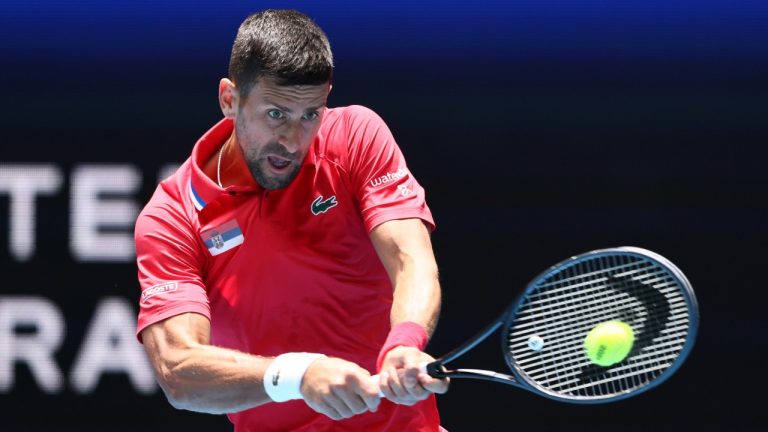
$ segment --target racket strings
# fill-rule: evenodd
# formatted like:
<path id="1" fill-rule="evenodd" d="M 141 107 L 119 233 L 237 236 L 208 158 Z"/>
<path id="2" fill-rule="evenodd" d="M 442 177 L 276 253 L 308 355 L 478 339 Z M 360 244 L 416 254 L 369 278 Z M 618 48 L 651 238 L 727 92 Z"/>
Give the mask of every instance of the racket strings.
<path id="1" fill-rule="evenodd" d="M 508 339 L 509 354 L 520 369 L 533 383 L 548 390 L 574 397 L 601 397 L 628 391 L 643 385 L 665 371 L 678 356 L 688 336 L 689 318 L 686 298 L 681 292 L 677 279 L 666 269 L 649 260 L 631 255 L 609 255 L 604 257 L 593 257 L 558 270 L 536 287 L 526 298 L 509 330 Z M 582 344 L 586 333 L 599 323 L 619 318 L 630 324 L 636 333 L 635 348 L 627 359 L 609 368 L 593 365 L 585 355 Z M 545 340 L 544 347 L 539 351 L 532 351 L 527 342 L 533 335 Z"/>
<path id="2" fill-rule="evenodd" d="M 634 361 L 633 366 L 642 366 L 641 361 L 649 361 L 656 362 L 667 355 L 672 355 L 672 359 L 676 354 L 678 341 L 674 340 L 664 344 L 660 344 L 657 350 L 652 353 L 640 354 L 634 357 Z M 527 372 L 537 377 L 537 383 L 545 385 L 552 385 L 558 379 L 557 375 L 562 370 L 550 370 L 546 368 L 535 368 L 534 364 Z M 550 360 L 556 362 L 561 362 L 571 357 L 567 355 L 551 358 Z M 589 361 L 584 361 L 574 365 L 580 368 L 592 366 Z M 612 372 L 620 372 L 625 370 L 626 366 L 620 366 L 612 369 Z M 583 348 L 579 347 L 578 354 L 582 355 Z M 684 335 L 684 333 L 679 333 L 673 336 L 678 337 Z M 521 361 L 521 366 L 525 363 Z"/>
<path id="3" fill-rule="evenodd" d="M 603 316 L 606 308 L 618 309 L 625 312 L 631 307 L 636 314 L 648 314 L 639 307 L 643 304 L 630 295 L 618 295 L 610 297 L 606 297 L 601 294 L 609 285 L 605 284 L 583 292 L 587 297 L 592 293 L 600 296 L 587 298 L 580 303 L 566 302 L 556 305 L 557 309 L 547 305 L 531 305 L 530 309 L 526 311 L 526 315 L 521 315 L 516 322 L 516 329 L 521 330 L 539 325 L 538 329 L 556 326 L 562 321 L 571 317 L 577 317 L 588 318 L 592 316 L 596 318 Z M 542 315 L 548 315 L 558 317 L 558 321 L 542 327 L 539 321 Z M 672 286 L 659 289 L 662 293 L 674 295 L 676 287 Z M 684 299 L 669 298 L 670 303 L 679 304 L 685 307 Z M 564 299 L 572 300 L 572 297 L 564 297 Z"/>
<path id="4" fill-rule="evenodd" d="M 580 326 L 568 331 L 557 333 L 552 333 L 552 339 L 547 342 L 550 350 L 553 354 L 546 357 L 547 360 L 561 362 L 574 356 L 583 356 L 583 348 L 581 343 L 573 343 L 574 335 L 584 335 L 594 326 Z M 687 319 L 677 321 L 663 330 L 661 335 L 654 339 L 659 348 L 671 344 L 677 345 L 681 336 L 685 336 L 689 323 Z M 515 359 L 519 365 L 527 365 L 533 362 L 537 362 L 542 360 L 542 356 L 535 352 L 526 352 L 528 338 L 523 338 L 526 340 L 516 342 L 513 340 L 509 341 L 511 350 L 521 350 L 523 353 Z"/>
<path id="5" fill-rule="evenodd" d="M 573 306 L 566 307 L 559 309 L 559 321 L 553 320 L 543 325 L 532 319 L 521 318 L 517 321 L 515 336 L 510 337 L 510 349 L 525 348 L 528 340 L 531 335 L 542 332 L 550 334 L 548 345 L 556 349 L 567 349 L 562 344 L 574 343 L 574 336 L 584 334 L 604 319 L 605 309 L 618 309 L 624 311 L 631 308 L 633 312 L 634 322 L 639 325 L 648 313 L 642 308 L 640 302 L 633 298 L 625 295 L 605 300 L 592 300 L 585 302 L 583 309 Z M 684 301 L 678 298 L 671 298 L 670 316 L 663 331 L 668 333 L 680 324 L 687 329 L 688 321 L 687 308 Z M 536 352 L 521 353 L 520 360 L 536 356 Z M 571 325 L 562 325 L 569 319 L 579 320 Z M 645 337 L 648 332 L 642 332 L 639 337 Z M 673 293 L 670 289 L 666 291 Z"/>

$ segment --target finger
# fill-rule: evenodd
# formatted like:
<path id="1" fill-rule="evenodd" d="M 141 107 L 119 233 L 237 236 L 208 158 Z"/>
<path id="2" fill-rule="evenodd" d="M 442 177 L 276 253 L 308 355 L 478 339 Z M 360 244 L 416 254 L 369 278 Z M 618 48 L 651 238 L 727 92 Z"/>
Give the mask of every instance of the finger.
<path id="1" fill-rule="evenodd" d="M 427 390 L 421 385 L 421 381 L 418 376 L 425 371 L 424 354 L 416 350 L 412 351 L 408 351 L 404 356 L 404 375 L 402 381 L 405 388 L 411 396 L 422 399 L 426 396 Z"/>
<path id="2" fill-rule="evenodd" d="M 346 408 L 345 412 L 351 413 L 348 417 L 367 411 L 367 405 L 360 395 L 353 390 L 343 387 L 333 389 L 333 392 L 344 406 Z"/>
<path id="3" fill-rule="evenodd" d="M 382 371 L 379 375 L 378 386 L 379 384 L 379 389 L 383 394 L 386 398 L 391 400 L 397 397 L 396 396 L 389 386 L 389 373 Z"/>
<path id="4" fill-rule="evenodd" d="M 381 387 L 388 399 L 393 402 L 399 404 L 411 405 L 413 402 L 409 397 L 407 391 L 402 386 L 399 380 L 397 373 L 394 369 L 390 369 L 388 372 L 382 373 L 385 382 Z"/>
<path id="5" fill-rule="evenodd" d="M 310 403 L 308 400 L 307 403 L 310 407 L 317 412 L 325 415 L 333 420 L 342 420 L 343 418 L 339 412 L 329 404 L 324 402 L 316 403 Z"/>
<path id="6" fill-rule="evenodd" d="M 440 379 L 435 378 L 425 373 L 420 373 L 418 377 L 421 384 L 423 388 L 432 393 L 443 394 L 447 392 L 449 387 L 450 381 L 448 378 Z"/>
<path id="7" fill-rule="evenodd" d="M 332 393 L 325 400 L 328 406 L 340 416 L 335 420 L 343 419 L 351 417 L 355 414 L 350 408 L 346 402 L 335 393 L 333 390 Z"/>
<path id="8" fill-rule="evenodd" d="M 334 408 L 329 406 L 325 409 L 325 414 L 330 418 L 337 421 L 342 420 L 347 417 L 345 417 Z"/>
<path id="9" fill-rule="evenodd" d="M 373 396 L 369 396 L 361 397 L 368 411 L 372 412 L 376 412 L 381 401 L 381 397 L 377 393 Z"/>
<path id="10" fill-rule="evenodd" d="M 411 367 L 413 368 L 407 368 L 403 370 L 403 374 L 402 381 L 404 387 L 409 391 L 410 391 L 419 385 L 418 377 L 419 369 Z"/>
<path id="11" fill-rule="evenodd" d="M 394 395 L 397 402 L 401 403 L 405 401 L 408 397 L 408 392 L 403 385 L 402 380 L 401 372 L 391 368 L 388 374 L 388 379 L 387 384 L 389 388 Z"/>
<path id="12" fill-rule="evenodd" d="M 415 400 L 424 400 L 430 393 L 420 384 L 418 377 L 419 372 L 415 367 L 410 369 L 401 371 L 402 375 L 401 381 L 402 381 L 404 389 L 407 392 L 408 398 Z"/>
<path id="13" fill-rule="evenodd" d="M 408 387 L 412 388 L 413 387 L 419 387 L 421 383 L 419 376 L 423 371 L 417 364 L 416 366 L 412 366 L 405 369 L 404 372 L 405 377 L 404 380 L 404 384 Z"/>
<path id="14" fill-rule="evenodd" d="M 374 412 L 377 410 L 381 400 L 379 393 L 380 385 L 379 386 L 380 379 L 372 380 L 373 377 L 369 377 L 361 382 L 359 396 L 365 404 L 368 411 Z"/>

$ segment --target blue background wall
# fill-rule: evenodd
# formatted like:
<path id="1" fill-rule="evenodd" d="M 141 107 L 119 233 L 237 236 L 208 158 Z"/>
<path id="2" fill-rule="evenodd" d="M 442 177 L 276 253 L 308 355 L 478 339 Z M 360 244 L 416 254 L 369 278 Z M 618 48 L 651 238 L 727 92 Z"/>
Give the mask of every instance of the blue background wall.
<path id="1" fill-rule="evenodd" d="M 10 199 L 0 193 L 0 295 L 34 295 L 50 299 L 65 315 L 68 333 L 55 359 L 66 373 L 75 359 L 95 304 L 106 295 L 136 303 L 138 292 L 133 262 L 83 262 L 71 254 L 71 174 L 84 164 L 128 164 L 141 169 L 141 188 L 132 198 L 141 205 L 150 197 L 160 167 L 185 160 L 196 138 L 220 117 L 216 99 L 217 81 L 226 74 L 229 50 L 238 25 L 247 14 L 266 7 L 294 7 L 314 17 L 331 39 L 337 67 L 330 105 L 364 104 L 374 109 L 387 121 L 422 185 L 439 226 L 433 237 L 445 289 L 443 315 L 429 350 L 439 355 L 481 328 L 541 270 L 570 255 L 606 246 L 635 245 L 652 249 L 675 261 L 691 279 L 702 306 L 701 336 L 687 364 L 664 387 L 610 406 L 567 406 L 516 390 L 483 383 L 455 382 L 450 393 L 439 398 L 445 426 L 450 430 L 509 430 L 511 424 L 531 430 L 587 430 L 606 423 L 628 430 L 669 430 L 709 426 L 721 430 L 758 430 L 763 405 L 743 392 L 765 381 L 760 355 L 768 346 L 763 270 L 768 239 L 765 158 L 768 126 L 768 3 L 759 1 L 671 0 L 366 2 L 124 1 L 31 1 L 0 4 L 0 164 L 53 164 L 65 177 L 59 192 L 37 199 L 36 252 L 26 261 L 8 252 Z M 230 430 L 224 418 L 174 411 L 159 393 L 139 395 L 121 374 L 105 375 L 92 393 L 81 395 L 67 388 L 54 395 L 41 391 L 24 365 L 16 365 L 14 388 L 0 393 L 0 430 L 107 430 Z M 502 367 L 495 341 L 473 358 L 482 365 Z"/>

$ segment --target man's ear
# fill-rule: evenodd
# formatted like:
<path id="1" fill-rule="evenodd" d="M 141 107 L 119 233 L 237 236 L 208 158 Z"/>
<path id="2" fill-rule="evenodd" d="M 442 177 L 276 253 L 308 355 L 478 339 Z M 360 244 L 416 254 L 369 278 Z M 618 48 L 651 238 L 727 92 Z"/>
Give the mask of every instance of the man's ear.
<path id="1" fill-rule="evenodd" d="M 220 80 L 219 89 L 219 99 L 220 107 L 225 118 L 233 119 L 234 120 L 236 116 L 239 103 L 239 93 L 234 83 L 229 78 L 224 78 Z"/>

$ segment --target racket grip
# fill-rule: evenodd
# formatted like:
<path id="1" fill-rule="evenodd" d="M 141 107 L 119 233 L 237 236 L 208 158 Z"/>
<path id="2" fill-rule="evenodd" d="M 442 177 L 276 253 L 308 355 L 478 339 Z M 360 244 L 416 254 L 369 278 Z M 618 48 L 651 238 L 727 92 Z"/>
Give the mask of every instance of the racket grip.
<path id="1" fill-rule="evenodd" d="M 377 386 L 379 385 L 380 375 L 381 374 L 375 374 L 370 377 L 370 380 Z M 427 373 L 427 367 L 428 363 L 423 363 L 419 366 L 420 372 L 425 373 Z M 381 399 L 385 396 L 383 392 L 382 392 L 380 388 L 378 394 Z"/>

